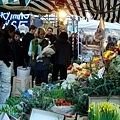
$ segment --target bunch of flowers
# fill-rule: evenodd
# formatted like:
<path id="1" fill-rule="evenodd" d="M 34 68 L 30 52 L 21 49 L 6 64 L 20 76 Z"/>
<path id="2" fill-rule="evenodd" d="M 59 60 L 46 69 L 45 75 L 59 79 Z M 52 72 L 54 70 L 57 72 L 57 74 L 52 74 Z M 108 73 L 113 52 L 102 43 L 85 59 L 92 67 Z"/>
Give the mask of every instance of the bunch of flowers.
<path id="1" fill-rule="evenodd" d="M 91 103 L 88 110 L 88 114 L 89 120 L 120 120 L 120 116 L 119 111 L 120 107 L 119 109 L 119 105 L 113 103 L 107 102 L 99 102 L 97 103 Z"/>

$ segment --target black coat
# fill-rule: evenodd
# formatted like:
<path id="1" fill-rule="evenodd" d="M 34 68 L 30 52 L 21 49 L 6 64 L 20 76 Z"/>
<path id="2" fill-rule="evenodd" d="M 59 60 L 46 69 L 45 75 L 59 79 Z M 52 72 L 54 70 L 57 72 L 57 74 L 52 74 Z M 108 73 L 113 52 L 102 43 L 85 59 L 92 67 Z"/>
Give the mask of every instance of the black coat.
<path id="1" fill-rule="evenodd" d="M 29 57 L 28 53 L 30 42 L 33 38 L 34 40 L 34 35 L 32 35 L 32 34 L 28 32 L 29 33 L 25 33 L 27 34 L 23 37 L 22 42 L 24 54 L 23 53 L 25 61 L 25 62 L 29 63 L 29 61 L 30 57 Z"/>
<path id="2" fill-rule="evenodd" d="M 11 63 L 9 62 L 13 60 L 12 55 L 12 49 L 8 39 L 11 37 L 7 34 L 9 33 L 4 32 L 6 33 L 4 35 L 0 37 L 0 60 L 2 60 L 9 68 L 10 64 Z"/>
<path id="3" fill-rule="evenodd" d="M 52 45 L 53 44 L 56 42 L 57 38 L 56 36 L 52 34 L 50 35 L 47 34 L 45 37 L 45 38 L 49 38 L 49 39 Z"/>
<path id="4" fill-rule="evenodd" d="M 13 65 L 15 73 L 16 75 L 17 72 L 17 67 L 19 66 L 23 66 L 24 64 L 23 50 L 23 45 L 22 47 L 20 40 L 19 42 L 14 40 L 12 43 L 13 55 L 13 61 L 14 65 L 13 63 L 14 67 Z"/>
<path id="5" fill-rule="evenodd" d="M 71 45 L 69 41 L 65 39 L 61 38 L 63 39 L 59 38 L 58 38 L 57 42 L 54 44 L 56 51 L 56 52 L 52 57 L 52 63 L 55 64 L 64 65 L 69 66 L 71 62 L 72 53 L 71 49 Z"/>

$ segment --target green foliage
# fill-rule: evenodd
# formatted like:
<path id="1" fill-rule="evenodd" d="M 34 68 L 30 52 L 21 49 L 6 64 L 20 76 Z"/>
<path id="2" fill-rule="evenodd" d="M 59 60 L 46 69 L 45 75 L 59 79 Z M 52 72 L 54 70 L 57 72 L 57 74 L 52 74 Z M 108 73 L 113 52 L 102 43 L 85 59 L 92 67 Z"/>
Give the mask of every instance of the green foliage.
<path id="1" fill-rule="evenodd" d="M 106 95 L 104 96 L 109 96 L 111 92 L 111 95 L 119 95 L 120 93 L 119 85 L 120 83 L 119 78 L 118 80 L 116 75 L 116 78 L 112 79 L 108 79 L 108 77 L 106 76 L 102 77 L 104 78 L 99 78 L 96 74 L 92 74 L 92 79 L 90 79 L 88 86 L 82 87 L 79 89 L 83 91 L 83 93 L 85 93 L 89 95 L 89 96 L 93 96 L 97 95 L 102 96 Z"/>
<path id="2" fill-rule="evenodd" d="M 20 111 L 18 110 L 17 106 L 10 106 L 6 105 L 6 106 L 1 108 L 0 110 L 0 114 L 3 112 L 7 112 L 5 113 L 16 115 L 14 114 L 18 115 Z"/>
<path id="3" fill-rule="evenodd" d="M 17 118 L 17 116 L 18 118 L 21 112 L 22 111 L 18 109 L 16 105 L 20 102 L 20 99 L 17 97 L 11 97 L 13 98 L 8 98 L 5 103 L 5 107 L 4 105 L 0 110 L 0 115 L 3 111 L 4 112 Z"/>
<path id="4" fill-rule="evenodd" d="M 75 63 L 80 64 L 81 62 L 82 61 L 78 58 L 77 60 L 73 60 L 72 58 L 71 63 L 71 64 Z"/>
<path id="5" fill-rule="evenodd" d="M 65 94 L 65 99 L 68 100 L 72 101 L 74 104 L 74 113 L 82 115 L 86 115 L 87 113 L 86 108 L 87 110 L 88 102 L 88 95 L 83 93 L 82 89 L 81 92 L 79 88 L 81 88 L 76 84 L 74 84 L 74 87 L 73 85 L 71 89 L 66 89 Z"/>
<path id="6" fill-rule="evenodd" d="M 48 110 L 50 108 L 54 105 L 53 100 L 53 99 L 49 97 L 50 98 L 44 96 L 49 92 L 47 91 L 49 91 L 46 86 L 46 84 L 42 83 L 40 87 L 33 88 L 33 93 L 31 94 L 34 94 L 30 97 L 26 96 L 25 94 L 21 92 L 22 93 L 21 97 L 21 101 L 25 104 L 21 107 L 23 107 L 23 112 L 27 114 L 31 114 L 30 113 L 32 109 L 32 108 L 36 108 L 44 110 Z"/>
<path id="7" fill-rule="evenodd" d="M 96 103 L 94 102 L 90 104 L 89 107 L 88 112 L 88 116 L 89 120 L 119 120 L 120 118 L 119 110 L 117 109 L 119 109 L 119 105 L 115 104 L 116 103 L 106 102 L 100 102 Z"/>
<path id="8" fill-rule="evenodd" d="M 20 101 L 21 100 L 17 97 L 10 97 L 12 98 L 8 98 L 5 103 L 6 104 L 10 106 L 13 106 L 19 103 Z"/>
<path id="9" fill-rule="evenodd" d="M 60 99 L 65 98 L 65 90 L 60 88 L 61 87 L 57 87 L 47 93 L 45 96 L 48 97 L 55 99 Z"/>
<path id="10" fill-rule="evenodd" d="M 103 77 L 104 78 L 99 78 L 97 74 L 93 73 L 92 75 L 91 73 L 91 77 L 90 81 L 87 77 L 85 80 L 87 83 L 87 85 L 82 85 L 82 81 L 80 84 L 81 85 L 74 84 L 70 90 L 68 89 L 67 88 L 65 93 L 66 99 L 73 101 L 75 104 L 75 110 L 74 112 L 79 114 L 82 115 L 87 115 L 88 105 L 88 96 L 108 96 L 108 101 L 112 95 L 120 95 L 120 77 L 117 73 L 117 75 L 113 73 L 110 73 L 112 74 L 110 75 L 115 77 L 111 77 L 110 78 L 109 73 L 105 73 Z"/>

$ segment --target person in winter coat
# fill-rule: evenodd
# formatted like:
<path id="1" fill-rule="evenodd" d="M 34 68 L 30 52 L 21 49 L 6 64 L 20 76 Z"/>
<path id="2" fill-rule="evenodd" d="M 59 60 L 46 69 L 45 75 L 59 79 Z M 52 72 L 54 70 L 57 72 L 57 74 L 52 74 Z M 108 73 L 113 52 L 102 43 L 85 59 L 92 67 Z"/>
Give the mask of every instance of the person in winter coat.
<path id="1" fill-rule="evenodd" d="M 48 83 L 48 79 L 49 65 L 49 59 L 50 59 L 44 52 L 44 57 L 38 58 L 36 57 L 40 54 L 41 54 L 42 51 L 49 43 L 50 42 L 46 40 L 45 37 L 46 32 L 44 28 L 40 27 L 38 28 L 37 29 L 34 35 L 36 37 L 32 40 L 31 41 L 29 47 L 28 55 L 32 58 L 30 59 L 32 59 L 36 61 L 36 64 L 33 66 L 31 66 L 32 72 L 32 79 L 33 81 L 35 77 L 36 79 L 36 84 L 41 84 L 43 82 Z"/>
<path id="2" fill-rule="evenodd" d="M 24 54 L 24 61 L 25 65 L 23 66 L 28 67 L 29 65 L 29 60 L 30 58 L 28 54 L 29 46 L 31 40 L 34 39 L 34 34 L 37 28 L 36 26 L 32 25 L 29 27 L 29 32 L 26 33 L 23 38 L 22 41 L 24 53 L 23 56 Z"/>
<path id="3" fill-rule="evenodd" d="M 54 44 L 56 42 L 57 38 L 53 33 L 53 28 L 49 27 L 47 30 L 47 35 L 46 33 L 45 38 L 46 38 L 51 42 L 49 43 Z"/>
<path id="4" fill-rule="evenodd" d="M 12 42 L 13 56 L 13 67 L 15 75 L 16 77 L 17 73 L 17 67 L 20 66 L 24 66 L 24 60 L 23 53 L 24 53 L 22 44 L 20 40 L 21 35 L 19 31 L 16 31 L 15 34 L 14 38 Z"/>
<path id="5" fill-rule="evenodd" d="M 68 36 L 67 32 L 61 32 L 59 36 L 58 35 L 58 39 L 56 43 L 54 44 L 56 52 L 52 57 L 53 57 L 53 62 L 52 60 L 53 65 L 52 80 L 53 81 L 57 81 L 58 79 L 58 74 L 60 71 L 60 79 L 62 80 L 67 78 L 67 67 L 70 65 L 71 61 L 72 54 L 71 45 L 69 41 L 68 40 Z"/>
<path id="6" fill-rule="evenodd" d="M 10 39 L 14 37 L 15 29 L 16 28 L 12 25 L 7 25 L 4 30 L 4 35 L 0 37 L 0 105 L 4 104 L 7 98 L 9 97 L 11 89 L 11 81 L 12 65 L 12 60 L 13 62 L 12 54 L 12 50 L 11 46 L 9 42 Z"/>
<path id="7" fill-rule="evenodd" d="M 72 49 L 71 47 L 72 50 L 73 58 L 73 60 L 77 60 L 78 54 L 78 47 L 77 42 L 76 33 L 72 33 L 70 37 L 69 36 L 69 40 L 71 44 Z"/>

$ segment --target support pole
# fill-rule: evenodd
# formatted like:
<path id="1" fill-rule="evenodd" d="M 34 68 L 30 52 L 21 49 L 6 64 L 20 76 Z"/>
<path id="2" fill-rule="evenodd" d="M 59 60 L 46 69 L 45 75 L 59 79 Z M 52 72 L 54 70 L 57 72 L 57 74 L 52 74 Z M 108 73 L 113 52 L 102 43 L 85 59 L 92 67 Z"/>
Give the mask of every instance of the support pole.
<path id="1" fill-rule="evenodd" d="M 60 27 L 59 18 L 58 16 L 57 25 L 57 37 L 59 34 L 59 29 Z"/>

